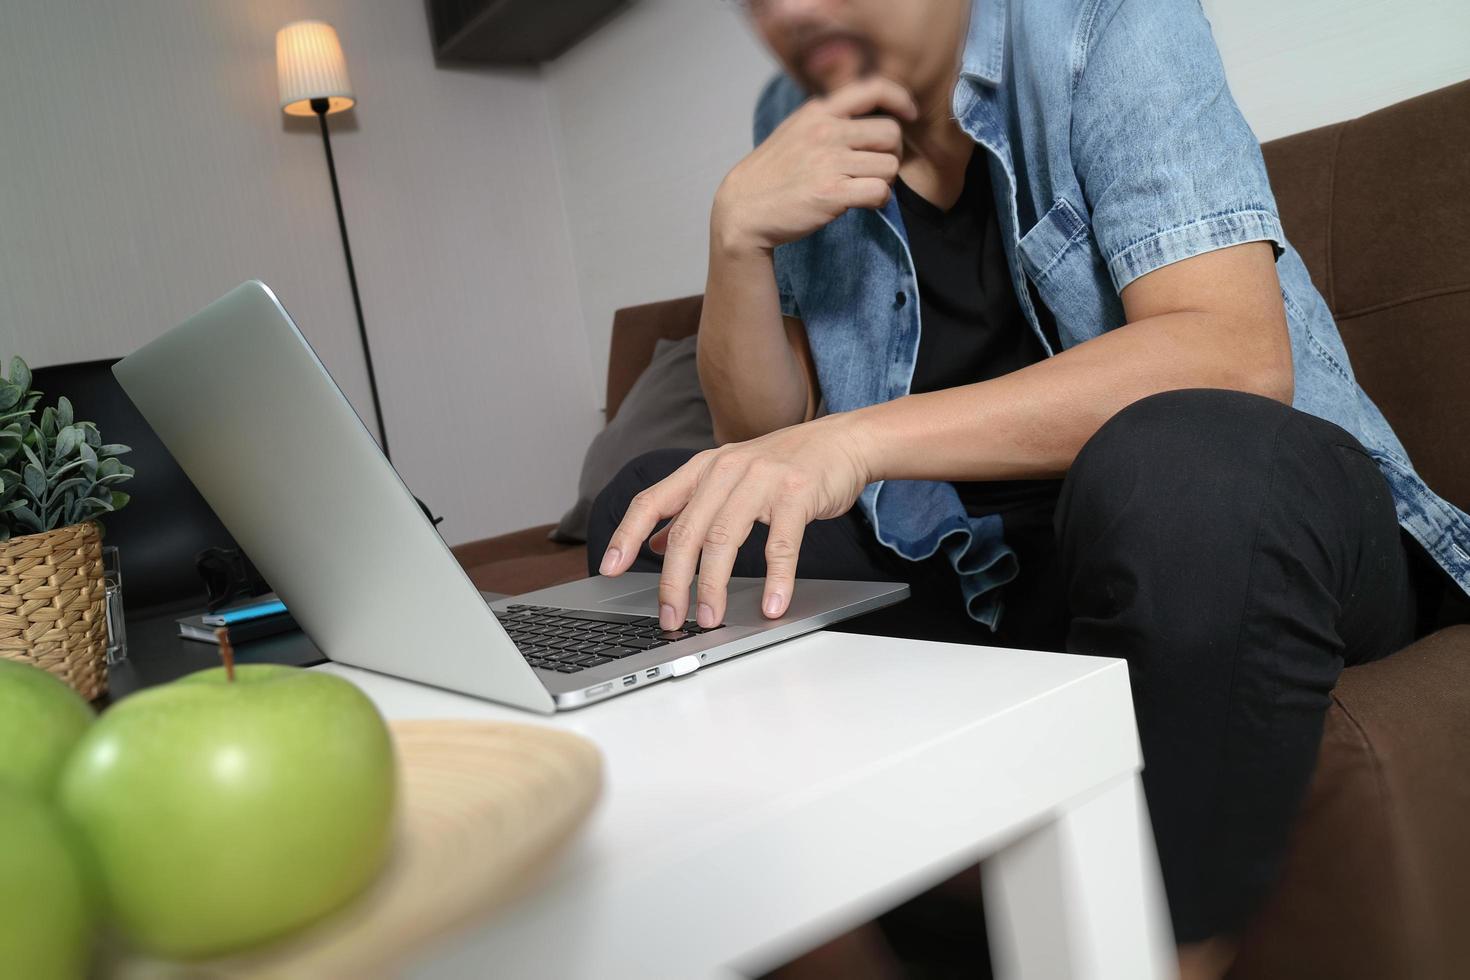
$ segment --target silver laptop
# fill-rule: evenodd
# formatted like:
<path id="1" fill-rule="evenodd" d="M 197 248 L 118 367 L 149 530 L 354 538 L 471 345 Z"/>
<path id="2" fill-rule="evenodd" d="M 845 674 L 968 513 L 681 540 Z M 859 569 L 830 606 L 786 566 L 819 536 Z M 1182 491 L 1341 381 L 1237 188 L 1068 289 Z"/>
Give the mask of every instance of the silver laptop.
<path id="1" fill-rule="evenodd" d="M 657 575 L 645 572 L 587 579 L 514 597 L 488 598 L 476 589 L 271 290 L 251 280 L 113 367 L 120 384 L 316 645 L 332 660 L 536 711 L 571 709 L 674 677 L 898 601 L 909 594 L 906 584 L 801 579 L 785 616 L 767 620 L 760 612 L 761 579 L 732 578 L 725 624 L 712 629 L 658 630 Z"/>

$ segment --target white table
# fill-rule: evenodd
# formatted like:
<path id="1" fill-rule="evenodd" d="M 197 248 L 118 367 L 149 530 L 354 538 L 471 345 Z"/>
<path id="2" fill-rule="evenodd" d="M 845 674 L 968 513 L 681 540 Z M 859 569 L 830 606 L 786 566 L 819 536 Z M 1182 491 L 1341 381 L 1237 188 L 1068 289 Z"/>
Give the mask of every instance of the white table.
<path id="1" fill-rule="evenodd" d="M 689 978 L 756 974 L 841 933 L 981 859 L 993 954 L 1000 976 L 1145 978 L 1172 974 L 1172 946 L 1138 779 L 1140 759 L 1125 665 L 1122 661 L 825 632 L 798 639 L 552 719 L 332 663 L 319 668 L 354 680 L 390 718 L 482 718 L 551 725 L 584 734 L 603 750 L 606 792 L 583 833 L 532 892 L 478 927 L 443 943 L 413 967 L 414 977 Z"/>

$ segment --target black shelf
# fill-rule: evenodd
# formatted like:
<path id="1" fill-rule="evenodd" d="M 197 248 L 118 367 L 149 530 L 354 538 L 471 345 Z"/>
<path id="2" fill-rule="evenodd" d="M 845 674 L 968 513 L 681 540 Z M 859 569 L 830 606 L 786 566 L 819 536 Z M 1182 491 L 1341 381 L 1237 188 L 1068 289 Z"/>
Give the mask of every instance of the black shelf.
<path id="1" fill-rule="evenodd" d="M 221 665 L 218 648 L 214 644 L 184 639 L 178 635 L 177 618 L 203 612 L 202 600 L 185 600 L 138 611 L 127 616 L 127 658 L 123 663 L 109 666 L 108 704 L 139 690 L 170 682 L 189 673 Z M 309 666 L 325 662 L 325 658 L 302 631 L 293 630 L 234 646 L 236 663 L 277 663 L 295 666 Z"/>
<path id="2" fill-rule="evenodd" d="M 494 64 L 533 64 L 553 59 L 579 41 L 631 0 L 427 0 L 430 29 L 436 57 L 440 60 Z"/>

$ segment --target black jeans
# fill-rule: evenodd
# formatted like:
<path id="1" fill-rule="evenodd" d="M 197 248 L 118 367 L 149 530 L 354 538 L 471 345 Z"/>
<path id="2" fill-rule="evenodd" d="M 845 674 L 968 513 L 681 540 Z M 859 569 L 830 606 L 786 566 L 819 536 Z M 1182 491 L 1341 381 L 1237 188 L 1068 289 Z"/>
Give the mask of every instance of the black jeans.
<path id="1" fill-rule="evenodd" d="M 1021 560 L 1018 579 L 1004 587 L 1002 621 L 996 635 L 964 615 L 956 576 L 942 557 L 910 563 L 878 544 L 858 513 L 811 525 L 802 543 L 798 574 L 810 577 L 908 581 L 912 599 L 845 625 L 860 631 L 1120 657 L 1127 660 L 1145 764 L 1143 777 L 1176 935 L 1180 943 L 1239 932 L 1274 879 L 1290 826 L 1313 771 L 1331 691 L 1343 667 L 1378 659 L 1413 641 L 1416 628 L 1416 557 L 1399 530 L 1389 490 L 1376 465 L 1349 432 L 1265 398 L 1227 391 L 1188 389 L 1145 398 L 1117 414 L 1085 444 L 1040 522 L 1007 518 L 1007 538 Z M 692 453 L 678 450 L 646 454 L 625 468 L 594 503 L 589 536 L 591 572 L 632 495 L 676 469 Z M 765 527 L 758 527 L 741 549 L 733 574 L 763 576 Z M 657 572 L 661 560 L 645 547 L 635 568 Z"/>

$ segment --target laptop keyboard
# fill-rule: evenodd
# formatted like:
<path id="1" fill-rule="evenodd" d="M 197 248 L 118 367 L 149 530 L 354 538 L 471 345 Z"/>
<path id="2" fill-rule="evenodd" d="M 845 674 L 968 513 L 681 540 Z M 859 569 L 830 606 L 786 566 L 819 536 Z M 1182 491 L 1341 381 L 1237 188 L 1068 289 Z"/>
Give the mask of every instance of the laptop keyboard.
<path id="1" fill-rule="evenodd" d="M 531 666 L 563 673 L 574 673 L 722 628 L 718 626 L 704 629 L 691 620 L 675 631 L 660 630 L 658 617 L 518 604 L 513 604 L 496 614 L 501 624 Z"/>

